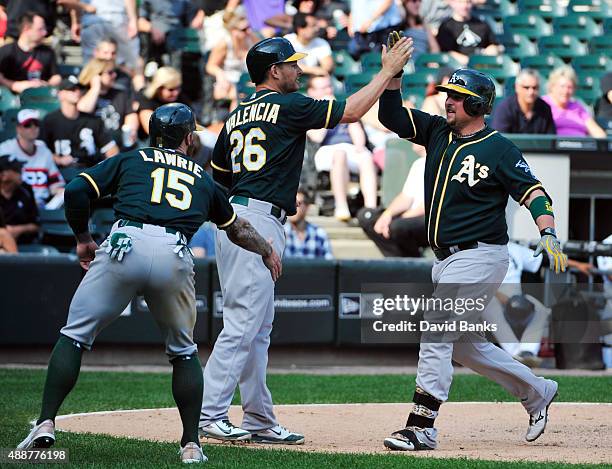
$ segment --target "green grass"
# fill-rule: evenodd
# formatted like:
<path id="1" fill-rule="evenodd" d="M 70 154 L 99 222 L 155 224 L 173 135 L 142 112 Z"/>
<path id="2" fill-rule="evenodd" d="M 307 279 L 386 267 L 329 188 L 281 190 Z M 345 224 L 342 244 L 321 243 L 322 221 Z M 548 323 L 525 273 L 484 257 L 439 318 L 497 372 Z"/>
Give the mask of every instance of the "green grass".
<path id="1" fill-rule="evenodd" d="M 373 455 L 335 455 L 274 450 L 257 450 L 248 448 L 221 446 L 207 446 L 206 452 L 210 460 L 208 467 L 273 468 L 404 468 L 414 462 L 420 468 L 482 468 L 489 467 L 530 468 L 537 465 L 533 463 L 503 463 L 456 459 L 414 458 L 405 454 Z M 277 404 L 309 403 L 404 402 L 410 401 L 414 386 L 414 376 L 345 376 L 269 375 L 268 382 Z M 168 407 L 174 407 L 170 390 L 171 374 L 83 372 L 77 385 L 62 407 L 61 414 L 105 410 Z M 102 465 L 110 467 L 164 467 L 177 465 L 177 444 L 156 443 L 92 435 L 62 434 L 57 447 L 69 448 L 71 462 L 83 466 Z M 44 379 L 44 370 L 12 370 L 0 369 L 0 414 L 2 418 L 2 429 L 0 433 L 0 447 L 14 447 L 27 433 L 29 421 L 37 416 Z M 612 376 L 600 377 L 556 377 L 560 384 L 559 401 L 612 402 Z M 458 375 L 454 379 L 450 401 L 515 401 L 503 389 L 481 377 L 470 375 Z M 547 468 L 571 466 L 546 464 Z"/>

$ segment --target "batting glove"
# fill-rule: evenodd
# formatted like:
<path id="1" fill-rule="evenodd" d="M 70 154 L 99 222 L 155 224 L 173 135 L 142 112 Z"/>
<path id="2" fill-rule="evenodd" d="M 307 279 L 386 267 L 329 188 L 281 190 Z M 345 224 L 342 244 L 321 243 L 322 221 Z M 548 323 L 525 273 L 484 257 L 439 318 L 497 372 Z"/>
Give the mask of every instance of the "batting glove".
<path id="1" fill-rule="evenodd" d="M 111 259 L 115 259 L 120 263 L 123 259 L 124 255 L 131 251 L 132 247 L 132 241 L 130 237 L 124 233 L 117 232 L 112 234 L 105 251 Z"/>
<path id="2" fill-rule="evenodd" d="M 388 36 L 387 41 L 387 50 L 389 50 L 393 48 L 393 47 L 404 35 L 403 31 L 391 31 Z M 399 78 L 403 75 L 403 70 L 395 74 L 394 78 Z"/>
<path id="3" fill-rule="evenodd" d="M 541 239 L 538 244 L 534 253 L 535 258 L 544 252 L 548 257 L 549 263 L 549 268 L 557 273 L 566 271 L 568 263 L 567 255 L 563 254 L 559 241 L 558 241 L 555 230 L 551 228 L 546 228 L 540 232 L 541 236 Z"/>

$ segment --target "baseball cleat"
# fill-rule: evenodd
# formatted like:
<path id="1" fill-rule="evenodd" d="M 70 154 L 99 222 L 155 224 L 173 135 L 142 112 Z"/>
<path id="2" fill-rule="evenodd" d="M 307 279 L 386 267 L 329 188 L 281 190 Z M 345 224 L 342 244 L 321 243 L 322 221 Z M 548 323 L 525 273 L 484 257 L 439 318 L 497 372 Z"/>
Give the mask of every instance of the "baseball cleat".
<path id="1" fill-rule="evenodd" d="M 252 441 L 258 443 L 280 444 L 295 445 L 301 445 L 305 442 L 304 436 L 298 433 L 288 431 L 287 429 L 277 424 L 275 427 L 260 431 L 252 434 Z"/>
<path id="2" fill-rule="evenodd" d="M 554 383 L 554 389 L 555 391 L 551 399 L 548 403 L 545 408 L 537 412 L 530 415 L 529 422 L 529 426 L 527 432 L 525 436 L 526 441 L 533 442 L 543 434 L 547 424 L 548 418 L 548 411 L 550 406 L 555 398 L 557 397 L 558 393 L 556 392 L 558 388 L 558 384 L 553 381 L 551 382 Z"/>
<path id="3" fill-rule="evenodd" d="M 225 441 L 246 441 L 251 439 L 251 433 L 241 428 L 235 426 L 227 419 L 223 419 L 206 426 L 199 427 L 199 436 Z"/>
<path id="4" fill-rule="evenodd" d="M 47 419 L 37 425 L 35 424 L 28 436 L 18 445 L 17 449 L 45 448 L 49 448 L 55 443 L 54 424 L 53 420 Z"/>
<path id="5" fill-rule="evenodd" d="M 193 442 L 190 442 L 180 449 L 179 454 L 180 454 L 182 463 L 188 463 L 186 464 L 195 463 L 202 463 L 208 461 L 208 458 L 204 454 L 201 448 L 198 444 Z"/>
<path id="6" fill-rule="evenodd" d="M 390 437 L 384 439 L 384 446 L 389 449 L 400 451 L 410 451 L 433 450 L 436 446 L 435 442 L 429 438 L 421 431 L 415 427 L 407 427 L 403 429 L 392 433 Z M 423 440 L 429 440 L 429 443 L 425 443 Z"/>

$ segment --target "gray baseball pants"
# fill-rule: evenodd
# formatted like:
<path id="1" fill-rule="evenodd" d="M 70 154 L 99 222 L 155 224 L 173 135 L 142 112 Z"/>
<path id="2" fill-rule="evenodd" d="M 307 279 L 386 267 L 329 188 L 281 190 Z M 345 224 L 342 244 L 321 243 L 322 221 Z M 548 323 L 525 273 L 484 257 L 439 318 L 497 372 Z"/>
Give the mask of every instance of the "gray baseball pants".
<path id="1" fill-rule="evenodd" d="M 239 385 L 244 415 L 241 428 L 253 432 L 274 427 L 277 423 L 273 410 L 272 397 L 266 383 L 266 373 L 271 330 L 274 317 L 274 282 L 261 257 L 232 243 L 223 230 L 217 230 L 216 257 L 223 298 L 223 328 L 215 344 L 204 370 L 204 387 L 200 426 L 205 426 L 226 418 L 237 385 Z M 270 213 L 271 203 L 250 199 L 248 207 L 232 204 L 237 216 L 247 219 L 266 240 L 271 239 L 275 251 L 280 254 L 284 251 L 285 236 L 281 222 Z"/>
<path id="2" fill-rule="evenodd" d="M 534 375 L 530 368 L 516 361 L 505 351 L 488 342 L 481 336 L 474 332 L 466 332 L 460 341 L 427 343 L 425 337 L 421 340 L 416 382 L 418 387 L 442 402 L 447 401 L 452 379 L 453 371 L 452 360 L 475 371 L 499 384 L 514 396 L 520 399 L 523 406 L 530 414 L 539 411 L 549 402 L 556 389 L 551 381 Z M 487 295 L 490 299 L 505 277 L 509 261 L 507 247 L 503 245 L 497 245 L 478 243 L 478 248 L 458 252 L 441 261 L 435 261 L 432 271 L 432 279 L 436 290 L 440 289 L 442 284 L 465 284 L 471 295 Z M 436 438 L 436 429 L 427 429 L 428 435 L 434 442 Z M 475 289 L 474 285 L 482 285 L 480 290 Z"/>
<path id="3" fill-rule="evenodd" d="M 115 223 L 110 234 L 121 232 L 127 234 L 132 240 L 132 250 L 126 254 L 121 262 L 111 259 L 105 251 L 108 238 L 96 252 L 95 258 L 73 297 L 70 307 L 66 326 L 61 329 L 62 334 L 79 342 L 89 349 L 100 331 L 120 316 L 131 300 L 137 295 L 143 294 L 147 305 L 165 338 L 166 353 L 171 357 L 191 355 L 198 350 L 193 340 L 193 331 L 196 319 L 193 259 L 187 249 L 183 250 L 183 258 L 174 252 L 177 242 L 177 236 L 166 232 L 164 227 L 145 224 L 140 228 L 128 226 L 120 227 Z"/>

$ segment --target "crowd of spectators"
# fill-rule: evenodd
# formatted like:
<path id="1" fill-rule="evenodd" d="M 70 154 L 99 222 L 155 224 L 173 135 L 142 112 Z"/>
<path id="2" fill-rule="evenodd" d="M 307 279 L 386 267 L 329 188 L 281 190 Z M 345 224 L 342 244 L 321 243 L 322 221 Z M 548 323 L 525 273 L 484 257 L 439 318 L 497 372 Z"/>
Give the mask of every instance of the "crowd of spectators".
<path id="1" fill-rule="evenodd" d="M 159 105 L 180 101 L 192 106 L 205 126 L 198 158 L 205 162 L 225 117 L 252 89 L 245 66 L 245 54 L 256 41 L 271 35 L 282 35 L 307 56 L 300 64 L 305 74 L 301 91 L 315 98 L 344 97 L 352 91 L 349 82 L 356 74 L 367 74 L 390 30 L 400 29 L 414 40 L 415 51 L 404 78 L 407 82 L 423 73 L 433 73 L 425 85 L 410 85 L 404 94 L 406 105 L 444 116 L 444 94 L 436 93 L 432 84 L 446 81 L 456 66 L 472 66 L 472 57 L 504 55 L 503 14 L 497 15 L 498 24 L 482 13 L 496 3 L 485 0 L 59 0 L 0 0 L 0 71 L 1 103 L 8 92 L 21 100 L 21 105 L 12 115 L 4 105 L 0 110 L 2 121 L 0 155 L 10 156 L 10 169 L 21 163 L 23 183 L 31 186 L 36 208 L 57 207 L 65 182 L 85 167 L 147 142 L 149 116 Z M 378 124 L 375 108 L 362 122 L 309 133 L 309 157 L 315 174 L 313 188 L 322 193 L 329 189 L 335 217 L 345 222 L 358 214 L 351 201 L 350 181 L 357 180 L 363 209 L 358 219 L 366 232 L 387 256 L 418 256 L 426 243 L 422 235 L 422 200 L 413 187 L 422 162 L 416 161 L 401 192 L 388 207 L 379 207 L 380 174 L 384 170 L 386 141 L 396 137 Z M 570 63 L 550 69 L 519 68 L 520 58 L 514 58 L 516 80 L 496 76 L 505 95 L 497 100 L 489 125 L 502 132 L 602 137 L 607 136 L 597 119 L 612 119 L 612 73 L 600 74 L 602 94 L 588 103 L 576 95 L 581 80 Z M 83 61 L 66 73 L 64 45 L 80 45 Z M 3 197 L 16 197 L 15 180 L 3 190 Z M 356 59 L 354 71 L 342 66 Z M 423 55 L 434 58 L 421 62 Z"/>

